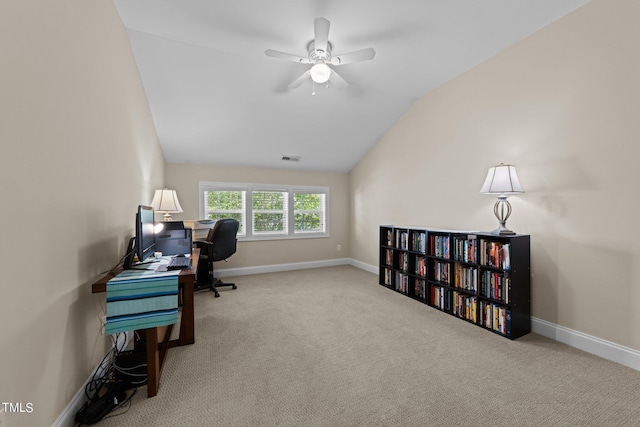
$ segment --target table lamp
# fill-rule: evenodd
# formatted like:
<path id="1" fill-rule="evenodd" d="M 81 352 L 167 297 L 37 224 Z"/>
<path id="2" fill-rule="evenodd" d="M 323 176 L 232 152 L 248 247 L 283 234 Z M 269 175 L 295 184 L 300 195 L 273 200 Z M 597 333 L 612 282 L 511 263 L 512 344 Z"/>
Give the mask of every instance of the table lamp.
<path id="1" fill-rule="evenodd" d="M 163 221 L 172 221 L 171 213 L 182 213 L 183 211 L 177 197 L 176 191 L 165 188 L 156 190 L 151 205 L 155 211 L 160 213 L 164 213 L 163 217 Z"/>
<path id="2" fill-rule="evenodd" d="M 499 227 L 491 232 L 492 234 L 503 235 L 514 235 L 516 233 L 506 227 L 506 222 L 512 211 L 511 206 L 506 196 L 521 193 L 525 193 L 517 177 L 515 166 L 502 164 L 490 168 L 480 192 L 483 194 L 488 194 L 497 195 L 498 199 L 494 206 L 494 213 L 499 222 Z"/>

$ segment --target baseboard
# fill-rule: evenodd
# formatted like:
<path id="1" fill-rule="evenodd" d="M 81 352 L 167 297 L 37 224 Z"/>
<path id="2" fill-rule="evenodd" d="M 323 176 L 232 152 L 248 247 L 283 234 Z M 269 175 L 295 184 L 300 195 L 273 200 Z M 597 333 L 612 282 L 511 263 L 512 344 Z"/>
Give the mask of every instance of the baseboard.
<path id="1" fill-rule="evenodd" d="M 349 265 L 356 267 L 374 274 L 378 275 L 379 273 L 379 268 L 380 267 L 369 264 L 350 258 L 349 259 Z"/>
<path id="2" fill-rule="evenodd" d="M 87 400 L 85 393 L 85 387 L 93 378 L 103 376 L 102 366 L 98 366 L 91 374 L 77 392 L 63 411 L 53 423 L 51 427 L 73 427 L 75 424 L 75 415 L 77 413 Z M 118 348 L 125 348 L 129 343 L 131 337 L 125 334 L 118 335 Z"/>
<path id="3" fill-rule="evenodd" d="M 627 347 L 564 327 L 533 317 L 532 318 L 532 331 L 549 338 L 595 355 L 631 368 L 640 371 L 640 351 L 635 350 Z M 376 274 L 379 272 L 378 266 L 374 266 L 354 259 L 349 259 L 349 264 L 366 271 Z"/>
<path id="4" fill-rule="evenodd" d="M 606 359 L 640 371 L 640 351 L 635 350 L 612 342 L 561 326 L 536 318 L 532 318 L 532 331 L 544 336 Z"/>

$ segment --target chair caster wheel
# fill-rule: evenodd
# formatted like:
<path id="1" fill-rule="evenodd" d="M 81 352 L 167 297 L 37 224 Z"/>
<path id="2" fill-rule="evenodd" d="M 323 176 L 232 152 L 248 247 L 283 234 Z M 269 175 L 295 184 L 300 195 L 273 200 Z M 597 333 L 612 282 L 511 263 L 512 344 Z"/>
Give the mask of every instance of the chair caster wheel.
<path id="1" fill-rule="evenodd" d="M 237 286 L 236 285 L 232 285 L 232 289 L 237 289 Z"/>
<path id="2" fill-rule="evenodd" d="M 220 294 L 219 293 L 215 293 L 214 296 L 215 298 L 219 298 L 220 296 Z"/>

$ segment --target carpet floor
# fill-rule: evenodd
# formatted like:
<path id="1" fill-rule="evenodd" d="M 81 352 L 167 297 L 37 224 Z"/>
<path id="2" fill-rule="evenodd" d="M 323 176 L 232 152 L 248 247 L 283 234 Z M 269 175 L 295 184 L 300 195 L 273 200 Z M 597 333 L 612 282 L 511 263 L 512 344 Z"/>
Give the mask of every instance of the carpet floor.
<path id="1" fill-rule="evenodd" d="M 198 292 L 195 299 L 195 345 L 170 349 L 157 397 L 147 398 L 145 386 L 139 389 L 128 410 L 118 409 L 98 425 L 105 426 L 628 426 L 640 426 L 640 372 L 532 333 L 513 342 L 378 285 L 377 276 L 351 266 L 342 266 L 228 278 L 236 283 L 239 289 L 221 288 L 219 299 L 208 292 Z"/>

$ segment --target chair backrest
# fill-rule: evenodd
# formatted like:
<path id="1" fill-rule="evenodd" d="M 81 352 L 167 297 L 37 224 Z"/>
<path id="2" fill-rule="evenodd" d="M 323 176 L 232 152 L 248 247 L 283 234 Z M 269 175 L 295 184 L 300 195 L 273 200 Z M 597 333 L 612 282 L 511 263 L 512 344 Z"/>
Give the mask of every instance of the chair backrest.
<path id="1" fill-rule="evenodd" d="M 239 227 L 239 223 L 236 219 L 230 218 L 217 220 L 212 229 L 210 229 L 206 240 L 212 244 L 212 248 L 211 261 L 221 261 L 227 259 L 236 252 L 237 234 Z"/>

